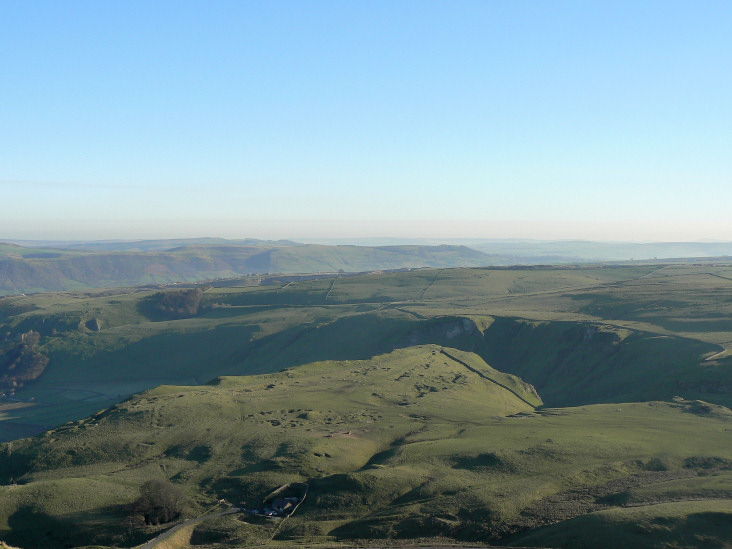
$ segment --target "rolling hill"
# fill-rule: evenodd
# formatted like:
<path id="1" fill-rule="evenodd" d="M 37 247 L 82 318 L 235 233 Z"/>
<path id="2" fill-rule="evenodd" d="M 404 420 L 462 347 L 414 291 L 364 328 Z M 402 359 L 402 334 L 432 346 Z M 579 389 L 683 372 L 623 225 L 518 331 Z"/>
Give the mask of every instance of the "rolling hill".
<path id="1" fill-rule="evenodd" d="M 224 500 L 247 509 L 256 508 L 268 492 L 288 482 L 307 482 L 310 494 L 295 516 L 280 525 L 240 513 L 197 524 L 187 534 L 197 547 L 229 547 L 265 543 L 345 543 L 355 539 L 383 540 L 438 537 L 506 544 L 567 546 L 567 539 L 607 537 L 607 548 L 632 539 L 639 548 L 657 546 L 636 533 L 643 528 L 683 533 L 690 546 L 723 542 L 729 533 L 718 522 L 732 517 L 732 413 L 727 408 L 683 400 L 615 405 L 600 404 L 573 408 L 545 408 L 529 384 L 491 368 L 475 354 L 435 345 L 411 347 L 362 361 L 320 362 L 260 376 L 224 377 L 203 386 L 161 386 L 85 419 L 0 449 L 3 497 L 0 501 L 0 538 L 23 547 L 134 546 L 161 530 L 135 520 L 133 503 L 139 486 L 147 479 L 168 478 L 190 497 L 186 516 L 198 516 Z"/>
<path id="2" fill-rule="evenodd" d="M 200 384 L 220 375 L 264 373 L 319 360 L 357 360 L 417 344 L 442 344 L 476 353 L 497 369 L 517 375 L 535 385 L 548 405 L 559 406 L 671 398 L 678 395 L 728 405 L 732 404 L 732 321 L 732 284 L 727 277 L 729 266 L 676 266 L 423 270 L 259 284 L 258 279 L 231 281 L 242 286 L 206 286 L 194 308 L 183 308 L 183 315 L 161 309 L 161 296 L 184 296 L 193 290 L 102 291 L 86 293 L 48 294 L 0 299 L 0 377 L 21 374 L 4 374 L 21 356 L 31 367 L 36 353 L 49 359 L 41 374 L 19 387 L 6 384 L 3 392 L 12 394 L 14 410 L 0 409 L 0 441 L 35 433 L 94 412 L 132 394 L 164 383 Z M 19 339 L 30 332 L 40 335 L 33 349 Z"/>
<path id="3" fill-rule="evenodd" d="M 246 245 L 195 241 L 156 241 L 144 243 L 121 244 L 109 251 L 110 245 L 104 245 L 102 250 L 87 250 L 71 248 L 27 248 L 10 244 L 0 244 L 0 295 L 185 282 L 191 282 L 259 273 L 281 273 L 356 272 L 410 268 L 480 266 L 495 263 L 497 259 L 463 246 L 396 246 L 374 247 L 302 245 L 266 245 L 262 242 Z"/>
<path id="4" fill-rule="evenodd" d="M 49 360 L 38 377 L 5 384 L 0 409 L 0 539 L 19 547 L 133 546 L 154 536 L 161 528 L 135 523 L 131 507 L 145 481 L 163 478 L 186 492 L 190 502 L 184 516 L 199 516 L 223 498 L 235 505 L 256 506 L 264 495 L 286 482 L 307 482 L 312 489 L 306 505 L 276 531 L 239 513 L 193 524 L 180 534 L 200 547 L 230 547 L 268 542 L 346 544 L 355 539 L 440 539 L 524 546 L 581 546 L 608 540 L 605 546 L 684 547 L 724 546 L 732 537 L 728 527 L 732 506 L 732 411 L 732 265 L 715 263 L 560 267 L 429 269 L 352 276 L 248 278 L 180 288 L 104 290 L 0 298 L 0 373 L 11 377 L 38 353 Z"/>
<path id="5" fill-rule="evenodd" d="M 409 239 L 384 237 L 380 238 L 338 238 L 304 239 L 303 242 L 322 244 L 355 244 L 365 246 L 404 245 L 434 245 L 441 244 L 464 245 L 487 254 L 504 258 L 509 264 L 522 265 L 603 262 L 618 262 L 674 259 L 678 261 L 683 258 L 706 259 L 732 256 L 732 242 L 717 241 L 679 242 L 625 242 L 573 240 L 501 239 L 469 238 L 454 238 L 440 239 L 418 238 Z"/>

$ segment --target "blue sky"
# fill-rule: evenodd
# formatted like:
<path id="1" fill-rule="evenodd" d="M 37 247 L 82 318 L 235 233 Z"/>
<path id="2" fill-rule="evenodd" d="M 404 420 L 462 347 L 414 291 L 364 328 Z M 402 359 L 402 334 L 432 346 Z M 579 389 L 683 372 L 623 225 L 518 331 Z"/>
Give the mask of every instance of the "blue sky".
<path id="1" fill-rule="evenodd" d="M 503 1 L 120 2 L 102 1 L 36 2 L 6 0 L 0 4 L 0 238 L 89 239 L 205 236 L 279 238 L 352 236 L 578 238 L 608 240 L 732 240 L 732 45 L 732 2 L 525 2 Z"/>

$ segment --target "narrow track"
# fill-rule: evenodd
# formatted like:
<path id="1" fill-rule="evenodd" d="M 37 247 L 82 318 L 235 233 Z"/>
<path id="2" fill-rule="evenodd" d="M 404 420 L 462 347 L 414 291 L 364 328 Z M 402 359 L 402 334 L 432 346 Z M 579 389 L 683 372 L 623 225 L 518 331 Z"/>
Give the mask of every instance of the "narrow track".
<path id="1" fill-rule="evenodd" d="M 241 509 L 237 507 L 233 507 L 233 508 L 209 515 L 204 515 L 191 519 L 186 520 L 176 525 L 149 541 L 142 545 L 138 546 L 138 549 L 152 549 L 159 543 L 168 538 L 181 529 L 189 525 L 227 515 L 241 512 Z"/>
<path id="2" fill-rule="evenodd" d="M 326 294 L 325 293 L 324 301 L 327 301 L 333 289 L 336 282 L 336 280 L 340 277 L 335 277 L 337 278 L 334 278 Z"/>
<path id="3" fill-rule="evenodd" d="M 440 269 L 435 276 L 427 285 L 420 296 L 419 300 L 423 300 L 426 293 L 434 284 L 437 280 L 440 275 L 443 271 L 443 269 Z"/>
<path id="4" fill-rule="evenodd" d="M 531 406 L 535 411 L 538 407 L 525 399 L 512 389 L 505 385 L 500 383 L 489 377 L 480 371 L 474 368 L 465 362 L 452 355 L 448 353 L 442 349 L 440 349 L 441 354 L 445 355 L 452 360 L 464 366 L 471 371 L 475 373 L 481 377 L 497 385 L 511 393 L 523 402 L 530 406 Z"/>

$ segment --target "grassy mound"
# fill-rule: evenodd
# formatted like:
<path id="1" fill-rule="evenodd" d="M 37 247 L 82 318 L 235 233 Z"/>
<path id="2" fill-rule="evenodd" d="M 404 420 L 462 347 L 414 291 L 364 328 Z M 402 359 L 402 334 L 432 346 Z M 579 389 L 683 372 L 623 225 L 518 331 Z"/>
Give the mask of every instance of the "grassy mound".
<path id="1" fill-rule="evenodd" d="M 222 378 L 204 386 L 164 386 L 146 392 L 83 421 L 65 425 L 42 436 L 1 446 L 0 538 L 24 548 L 89 544 L 132 546 L 155 534 L 157 527 L 124 522 L 142 484 L 151 479 L 168 479 L 189 498 L 189 517 L 216 508 L 221 498 L 244 507 L 256 507 L 273 488 L 288 482 L 308 482 L 311 492 L 297 513 L 276 530 L 270 523 L 254 523 L 243 515 L 226 516 L 193 527 L 190 539 L 223 546 L 259 542 L 339 542 L 351 539 L 437 538 L 543 544 L 548 538 L 529 539 L 523 532 L 550 532 L 547 525 L 557 522 L 587 520 L 606 511 L 633 518 L 632 512 L 684 499 L 713 499 L 723 511 L 732 497 L 732 445 L 729 409 L 696 401 L 608 404 L 559 409 L 535 409 L 540 400 L 520 379 L 494 370 L 474 354 L 432 345 L 406 348 L 362 361 L 321 362 L 266 375 Z M 687 517 L 688 529 L 701 524 Z"/>

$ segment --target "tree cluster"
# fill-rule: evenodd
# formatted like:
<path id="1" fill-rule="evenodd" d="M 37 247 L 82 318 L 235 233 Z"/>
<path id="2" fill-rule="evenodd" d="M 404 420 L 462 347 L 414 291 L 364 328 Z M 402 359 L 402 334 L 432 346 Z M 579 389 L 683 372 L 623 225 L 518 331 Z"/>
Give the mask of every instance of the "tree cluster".
<path id="1" fill-rule="evenodd" d="M 149 306 L 153 315 L 169 319 L 177 319 L 195 316 L 198 312 L 203 292 L 199 287 L 194 289 L 159 292 L 151 296 Z"/>
<path id="2" fill-rule="evenodd" d="M 187 498 L 180 488 L 165 480 L 153 479 L 145 482 L 140 489 L 140 496 L 133 505 L 133 514 L 141 518 L 146 524 L 157 525 L 175 520 L 182 513 L 187 503 Z"/>

